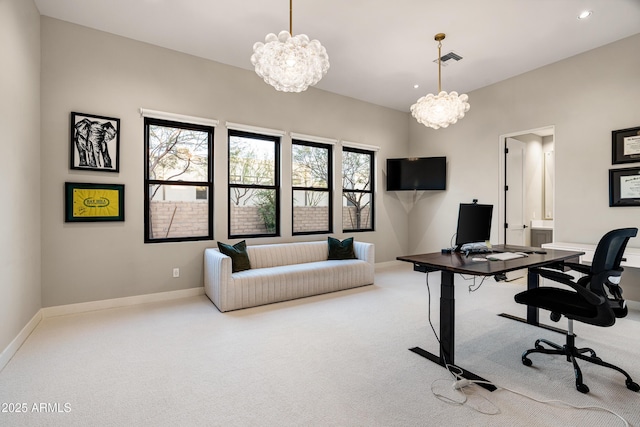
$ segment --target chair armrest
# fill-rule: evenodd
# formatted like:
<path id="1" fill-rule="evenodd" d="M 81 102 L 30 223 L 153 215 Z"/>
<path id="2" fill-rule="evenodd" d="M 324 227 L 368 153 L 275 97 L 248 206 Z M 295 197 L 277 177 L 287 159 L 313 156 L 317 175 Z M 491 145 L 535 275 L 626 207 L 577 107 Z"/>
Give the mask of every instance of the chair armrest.
<path id="1" fill-rule="evenodd" d="M 545 269 L 551 269 L 560 271 L 564 271 L 573 270 L 583 274 L 590 274 L 590 267 L 591 266 L 572 262 L 563 261 L 559 261 L 551 264 L 548 264 L 543 267 Z"/>
<path id="2" fill-rule="evenodd" d="M 589 274 L 592 268 L 588 265 L 576 263 L 569 262 L 565 262 L 564 265 L 572 270 L 585 274 Z"/>
<path id="3" fill-rule="evenodd" d="M 580 295 L 591 304 L 598 305 L 605 303 L 605 298 L 594 293 L 585 287 L 573 281 L 573 277 L 567 274 L 558 272 L 541 269 L 535 269 L 538 274 L 542 277 L 568 286 L 575 290 Z"/>

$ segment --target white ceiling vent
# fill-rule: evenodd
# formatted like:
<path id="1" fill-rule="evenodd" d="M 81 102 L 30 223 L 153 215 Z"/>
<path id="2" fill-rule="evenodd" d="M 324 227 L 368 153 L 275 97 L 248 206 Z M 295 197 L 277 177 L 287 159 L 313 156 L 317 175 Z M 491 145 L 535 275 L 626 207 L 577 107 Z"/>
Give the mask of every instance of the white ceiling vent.
<path id="1" fill-rule="evenodd" d="M 454 63 L 459 61 L 464 58 L 463 57 L 453 51 L 450 52 L 441 56 L 441 64 L 442 66 L 446 66 L 451 63 Z M 437 57 L 433 62 L 437 64 L 438 60 Z"/>

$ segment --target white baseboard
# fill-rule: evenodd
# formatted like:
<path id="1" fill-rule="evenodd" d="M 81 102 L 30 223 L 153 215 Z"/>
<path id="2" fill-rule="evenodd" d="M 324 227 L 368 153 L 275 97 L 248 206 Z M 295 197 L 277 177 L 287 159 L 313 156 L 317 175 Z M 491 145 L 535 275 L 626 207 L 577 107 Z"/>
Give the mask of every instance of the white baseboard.
<path id="1" fill-rule="evenodd" d="M 43 317 L 41 308 L 24 327 L 9 345 L 4 349 L 0 355 L 0 372 L 4 368 L 40 322 Z"/>
<path id="2" fill-rule="evenodd" d="M 164 301 L 202 295 L 204 294 L 204 287 L 199 287 L 180 290 L 164 292 L 111 299 L 56 306 L 42 308 L 42 317 L 45 318 L 105 309 L 130 306 L 146 303 Z"/>

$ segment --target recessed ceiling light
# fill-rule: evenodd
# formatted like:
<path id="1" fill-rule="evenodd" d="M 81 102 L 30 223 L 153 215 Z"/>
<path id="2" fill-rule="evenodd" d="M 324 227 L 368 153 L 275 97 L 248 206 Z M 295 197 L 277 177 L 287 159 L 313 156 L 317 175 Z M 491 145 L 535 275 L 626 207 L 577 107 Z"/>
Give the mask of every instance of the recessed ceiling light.
<path id="1" fill-rule="evenodd" d="M 414 84 L 413 88 L 414 86 L 414 89 L 418 89 L 419 87 L 419 85 L 418 84 Z"/>
<path id="2" fill-rule="evenodd" d="M 582 20 L 587 18 L 591 16 L 593 11 L 587 10 L 582 12 L 578 15 L 577 19 Z"/>

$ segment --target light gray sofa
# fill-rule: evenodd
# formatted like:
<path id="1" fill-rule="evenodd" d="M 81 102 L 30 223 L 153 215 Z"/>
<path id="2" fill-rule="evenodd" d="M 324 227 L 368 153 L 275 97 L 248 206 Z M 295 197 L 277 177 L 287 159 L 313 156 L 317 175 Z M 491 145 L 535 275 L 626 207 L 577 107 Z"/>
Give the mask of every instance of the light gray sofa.
<path id="1" fill-rule="evenodd" d="M 354 250 L 358 259 L 340 260 L 327 260 L 328 252 L 328 245 L 326 241 L 247 246 L 247 251 L 252 269 L 233 273 L 231 258 L 223 254 L 216 248 L 205 249 L 204 258 L 204 286 L 206 294 L 220 311 L 224 312 L 347 289 L 372 284 L 374 280 L 374 244 L 354 241 Z"/>

